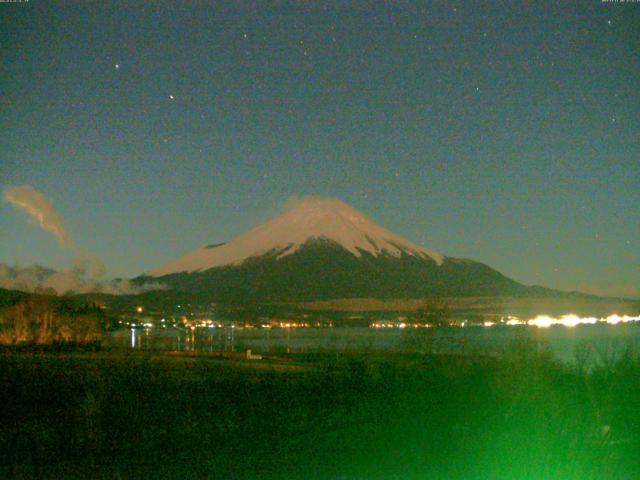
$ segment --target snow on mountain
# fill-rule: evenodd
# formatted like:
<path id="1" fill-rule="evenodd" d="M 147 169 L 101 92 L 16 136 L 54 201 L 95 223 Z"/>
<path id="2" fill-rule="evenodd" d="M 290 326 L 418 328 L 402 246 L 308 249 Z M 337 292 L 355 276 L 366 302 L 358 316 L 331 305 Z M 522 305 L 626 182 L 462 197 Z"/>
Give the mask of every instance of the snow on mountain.
<path id="1" fill-rule="evenodd" d="M 439 266 L 445 258 L 439 253 L 426 249 L 403 238 L 382 227 L 355 209 L 340 200 L 328 198 L 308 197 L 298 202 L 279 216 L 253 228 L 246 233 L 227 243 L 216 246 L 203 246 L 157 269 L 148 272 L 149 276 L 156 277 L 176 273 L 202 271 L 227 265 L 237 265 L 249 258 L 275 252 L 278 257 L 292 254 L 308 241 L 314 239 L 324 239 L 334 241 L 358 257 L 365 251 L 375 256 L 383 254 L 399 257 L 402 253 L 423 258 L 432 258 Z"/>

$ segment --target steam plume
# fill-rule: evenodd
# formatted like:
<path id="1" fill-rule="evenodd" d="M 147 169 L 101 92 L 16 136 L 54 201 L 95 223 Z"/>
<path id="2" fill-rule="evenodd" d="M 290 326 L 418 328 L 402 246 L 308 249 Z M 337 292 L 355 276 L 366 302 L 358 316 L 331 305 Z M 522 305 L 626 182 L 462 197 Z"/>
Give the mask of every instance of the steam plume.
<path id="1" fill-rule="evenodd" d="M 30 292 L 39 291 L 52 294 L 81 293 L 97 292 L 115 294 L 134 294 L 150 290 L 165 289 L 163 285 L 155 283 L 137 286 L 125 279 L 118 279 L 109 281 L 101 280 L 106 271 L 104 264 L 100 258 L 85 251 L 74 243 L 64 226 L 62 217 L 47 198 L 40 192 L 28 185 L 4 189 L 4 198 L 14 206 L 28 213 L 30 221 L 53 235 L 62 247 L 69 248 L 76 254 L 67 270 L 57 271 L 38 266 L 22 268 L 0 264 L 0 288 L 14 289 Z"/>
<path id="2" fill-rule="evenodd" d="M 61 246 L 66 247 L 73 247 L 74 244 L 64 226 L 63 220 L 50 201 L 40 192 L 28 185 L 9 188 L 4 189 L 4 198 L 14 206 L 27 212 L 30 218 L 30 222 L 39 226 L 55 236 Z"/>

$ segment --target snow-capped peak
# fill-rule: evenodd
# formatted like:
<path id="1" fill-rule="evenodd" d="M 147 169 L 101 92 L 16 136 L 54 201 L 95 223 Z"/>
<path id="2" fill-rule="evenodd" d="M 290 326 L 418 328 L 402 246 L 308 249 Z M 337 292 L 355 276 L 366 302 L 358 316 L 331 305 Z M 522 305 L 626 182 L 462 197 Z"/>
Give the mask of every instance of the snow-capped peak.
<path id="1" fill-rule="evenodd" d="M 147 274 L 156 277 L 174 273 L 201 271 L 227 265 L 237 265 L 249 258 L 276 251 L 280 257 L 292 254 L 308 241 L 312 239 L 324 239 L 334 241 L 355 255 L 360 257 L 363 251 L 375 256 L 385 254 L 399 257 L 402 253 L 425 258 L 429 257 L 439 264 L 443 262 L 443 256 L 435 251 L 428 250 L 405 239 L 380 226 L 360 212 L 340 200 L 330 198 L 308 197 L 294 203 L 279 216 L 253 228 L 246 233 L 225 244 L 214 246 L 203 246 L 164 266 Z"/>

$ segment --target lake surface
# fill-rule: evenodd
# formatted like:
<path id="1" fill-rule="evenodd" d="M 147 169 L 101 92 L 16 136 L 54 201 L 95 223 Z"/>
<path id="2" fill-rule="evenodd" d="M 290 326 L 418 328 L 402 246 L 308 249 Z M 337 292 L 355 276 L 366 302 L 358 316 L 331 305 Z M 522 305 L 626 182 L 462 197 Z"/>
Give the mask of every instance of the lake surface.
<path id="1" fill-rule="evenodd" d="M 168 328 L 120 330 L 112 334 L 115 343 L 124 348 L 139 350 L 165 350 L 215 352 L 243 352 L 249 349 L 255 354 L 282 353 L 312 353 L 334 351 L 402 350 L 416 344 L 435 353 L 480 354 L 498 354 L 523 348 L 523 343 L 538 349 L 548 349 L 564 362 L 573 362 L 578 351 L 587 356 L 590 362 L 611 360 L 629 348 L 640 352 L 640 325 L 633 323 L 614 325 L 601 324 L 591 325 L 580 325 L 572 328 L 561 326 L 542 328 L 527 326 L 507 326 L 424 329 L 372 328 L 280 328 L 276 329 L 225 327 L 188 329 Z"/>

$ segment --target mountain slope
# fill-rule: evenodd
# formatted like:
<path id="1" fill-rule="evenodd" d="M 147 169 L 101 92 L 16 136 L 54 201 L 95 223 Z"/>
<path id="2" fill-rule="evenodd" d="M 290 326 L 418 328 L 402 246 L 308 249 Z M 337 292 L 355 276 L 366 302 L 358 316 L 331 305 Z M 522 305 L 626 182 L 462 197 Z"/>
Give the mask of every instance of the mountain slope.
<path id="1" fill-rule="evenodd" d="M 376 256 L 384 253 L 398 257 L 402 253 L 424 258 L 429 258 L 441 264 L 444 256 L 412 243 L 380 226 L 364 215 L 340 200 L 321 198 L 307 198 L 286 211 L 281 215 L 263 224 L 256 226 L 246 233 L 225 244 L 204 246 L 170 263 L 148 273 L 149 276 L 159 277 L 170 274 L 185 272 L 189 273 L 227 265 L 239 265 L 246 259 L 267 254 L 274 255 L 279 258 L 293 254 L 311 239 L 327 239 L 335 242 L 357 257 L 366 252 Z"/>
<path id="2" fill-rule="evenodd" d="M 419 298 L 433 296 L 494 295 L 498 293 L 505 295 L 525 294 L 526 288 L 483 264 L 446 258 L 441 265 L 426 259 L 406 254 L 396 257 L 389 255 L 373 255 L 364 251 L 357 257 L 333 241 L 320 239 L 307 242 L 293 254 L 279 257 L 276 252 L 249 259 L 237 266 L 218 267 L 199 272 L 173 274 L 161 277 L 161 281 L 175 289 L 185 291 L 201 300 L 208 299 L 212 301 L 303 301 L 339 298 Z"/>
<path id="3" fill-rule="evenodd" d="M 143 281 L 152 278 L 201 300 L 216 301 L 303 301 L 342 298 L 370 297 L 375 298 L 418 298 L 436 296 L 525 295 L 528 288 L 508 278 L 486 265 L 468 260 L 450 258 L 415 244 L 383 228 L 356 210 L 338 200 L 310 198 L 299 203 L 279 216 L 222 245 L 202 247 L 137 279 Z"/>

